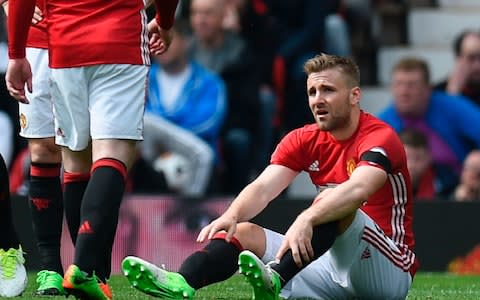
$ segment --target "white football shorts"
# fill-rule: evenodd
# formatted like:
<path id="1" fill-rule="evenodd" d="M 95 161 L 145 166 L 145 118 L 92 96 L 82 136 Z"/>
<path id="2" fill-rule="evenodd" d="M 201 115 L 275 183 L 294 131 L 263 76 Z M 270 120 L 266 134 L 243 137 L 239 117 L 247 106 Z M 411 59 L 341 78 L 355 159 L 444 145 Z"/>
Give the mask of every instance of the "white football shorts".
<path id="1" fill-rule="evenodd" d="M 50 70 L 48 66 L 48 49 L 26 48 L 26 56 L 31 65 L 32 75 L 32 94 L 27 91 L 26 96 L 30 104 L 19 103 L 20 136 L 27 138 L 43 138 L 55 136 L 54 117 L 54 111 L 52 99 L 50 91 L 49 74 Z"/>
<path id="2" fill-rule="evenodd" d="M 84 150 L 88 145 L 90 140 L 109 139 L 143 140 L 143 118 L 146 96 L 149 66 L 141 65 L 112 64 L 68 68 L 51 69 L 51 90 L 54 101 L 56 116 L 55 120 L 56 136 L 56 143 L 75 151 Z"/>
<path id="3" fill-rule="evenodd" d="M 412 278 L 409 272 L 400 268 L 378 248 L 363 238 L 364 232 L 377 236 L 391 248 L 391 253 L 399 253 L 398 247 L 386 236 L 370 217 L 360 210 L 358 210 L 353 222 L 349 228 L 335 240 L 334 244 L 326 253 L 306 267 L 291 280 L 286 285 L 282 290 L 281 296 L 287 299 L 369 299 L 373 300 L 378 299 L 405 299 L 411 286 Z M 266 229 L 266 252 L 262 260 L 265 264 L 272 261 L 283 240 L 283 235 Z"/>

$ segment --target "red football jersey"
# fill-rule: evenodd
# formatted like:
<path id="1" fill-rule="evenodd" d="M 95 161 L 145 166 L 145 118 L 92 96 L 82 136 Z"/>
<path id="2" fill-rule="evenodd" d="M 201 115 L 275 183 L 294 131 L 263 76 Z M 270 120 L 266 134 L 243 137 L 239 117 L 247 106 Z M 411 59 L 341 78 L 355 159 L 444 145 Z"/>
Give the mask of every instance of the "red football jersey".
<path id="1" fill-rule="evenodd" d="M 43 0 L 36 0 L 36 6 L 42 11 L 43 17 L 41 21 L 36 24 L 30 26 L 28 36 L 27 43 L 27 47 L 46 49 L 48 49 L 48 40 L 46 20 L 45 1 Z"/>
<path id="2" fill-rule="evenodd" d="M 271 163 L 281 165 L 297 171 L 306 171 L 319 192 L 323 189 L 337 185 L 349 179 L 350 175 L 357 166 L 366 165 L 372 165 L 384 169 L 388 174 L 388 179 L 383 187 L 368 199 L 361 209 L 371 217 L 396 244 L 413 250 L 414 242 L 412 223 L 413 212 L 412 189 L 406 162 L 406 157 L 403 145 L 398 136 L 391 127 L 373 116 L 362 111 L 357 131 L 348 140 L 338 141 L 328 132 L 319 130 L 316 124 L 307 125 L 286 135 L 278 145 L 271 159 Z"/>
<path id="3" fill-rule="evenodd" d="M 144 0 L 113 0 L 109 1 L 99 0 L 80 0 L 76 1 L 64 0 L 44 0 L 46 12 L 45 16 L 48 34 L 48 41 L 50 68 L 63 68 L 84 66 L 100 64 L 150 64 L 147 30 L 147 20 Z M 25 0 L 23 1 L 13 1 L 9 9 L 9 25 L 9 35 L 12 39 L 9 44 L 9 58 L 21 58 L 25 56 L 24 47 L 29 24 L 33 7 L 33 0 Z M 172 26 L 178 0 L 155 0 L 158 13 L 156 18 L 163 29 L 168 29 Z"/>

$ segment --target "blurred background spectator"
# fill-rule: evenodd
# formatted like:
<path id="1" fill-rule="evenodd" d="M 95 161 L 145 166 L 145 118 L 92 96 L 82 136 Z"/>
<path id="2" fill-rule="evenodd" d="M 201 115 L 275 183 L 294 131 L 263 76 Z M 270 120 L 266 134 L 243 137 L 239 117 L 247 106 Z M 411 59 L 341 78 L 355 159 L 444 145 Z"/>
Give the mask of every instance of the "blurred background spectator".
<path id="1" fill-rule="evenodd" d="M 478 129 L 471 124 L 480 124 L 480 109 L 464 97 L 451 95 L 437 91 L 432 91 L 430 84 L 430 72 L 427 64 L 424 60 L 417 58 L 403 58 L 395 65 L 392 72 L 391 91 L 393 97 L 392 103 L 378 116 L 399 132 L 406 128 L 414 128 L 427 136 L 430 150 L 435 164 L 448 168 L 452 174 L 459 175 L 461 166 L 467 154 L 472 150 L 480 147 L 480 135 Z"/>
<path id="2" fill-rule="evenodd" d="M 455 58 L 454 67 L 447 79 L 434 86 L 435 89 L 441 90 L 453 95 L 463 95 L 475 103 L 480 107 L 480 31 L 478 30 L 469 29 L 469 30 L 464 31 L 454 40 L 453 47 Z"/>
<path id="3" fill-rule="evenodd" d="M 164 174 L 168 187 L 183 196 L 197 198 L 204 197 L 211 180 L 212 173 L 220 160 L 219 155 L 219 136 L 227 109 L 225 86 L 223 80 L 218 76 L 204 67 L 188 58 L 187 54 L 190 38 L 188 20 L 177 20 L 173 28 L 174 38 L 169 51 L 159 56 L 154 56 L 150 74 L 148 92 L 144 122 L 144 141 L 139 144 L 143 158 L 152 165 L 155 170 Z"/>
<path id="4" fill-rule="evenodd" d="M 407 165 L 411 178 L 413 189 L 414 197 L 416 201 L 433 200 L 437 198 L 441 198 L 445 199 L 449 197 L 457 183 L 457 176 L 448 169 L 433 162 L 432 157 L 427 138 L 423 133 L 416 129 L 408 128 L 402 130 L 399 135 L 405 149 L 407 160 Z"/>
<path id="5" fill-rule="evenodd" d="M 257 137 L 259 110 L 259 99 L 258 95 L 259 81 L 254 62 L 254 54 L 249 46 L 243 38 L 235 32 L 227 30 L 223 27 L 227 6 L 225 0 L 192 0 L 190 8 L 190 20 L 193 32 L 193 38 L 189 51 L 190 57 L 217 74 L 223 79 L 226 85 L 228 104 L 228 111 L 221 135 L 222 143 L 221 148 L 224 165 L 220 185 L 225 193 L 236 193 L 249 182 L 251 171 L 254 167 L 255 157 L 254 147 Z"/>
<path id="6" fill-rule="evenodd" d="M 480 201 L 480 150 L 475 150 L 470 152 L 464 162 L 461 174 L 460 181 L 454 192 L 453 196 L 453 200 L 460 202 L 476 201 Z"/>

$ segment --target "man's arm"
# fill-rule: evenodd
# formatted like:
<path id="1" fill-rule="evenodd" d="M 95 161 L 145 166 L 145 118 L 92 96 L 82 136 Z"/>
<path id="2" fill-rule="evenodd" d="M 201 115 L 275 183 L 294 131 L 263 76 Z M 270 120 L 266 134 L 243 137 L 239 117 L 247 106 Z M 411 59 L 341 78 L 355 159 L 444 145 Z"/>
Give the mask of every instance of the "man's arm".
<path id="1" fill-rule="evenodd" d="M 230 240 L 236 229 L 236 224 L 240 222 L 248 221 L 259 213 L 290 184 L 297 175 L 298 172 L 283 166 L 277 165 L 269 165 L 253 182 L 246 186 L 234 200 L 226 211 L 217 219 L 202 229 L 196 241 L 202 242 L 206 239 L 210 239 L 218 232 L 222 230 L 227 231 L 226 240 Z"/>
<path id="2" fill-rule="evenodd" d="M 338 220 L 348 220 L 359 207 L 373 194 L 383 186 L 387 178 L 387 173 L 382 169 L 371 166 L 359 166 L 354 171 L 348 180 L 331 189 L 319 194 L 315 199 L 315 203 L 299 215 L 289 228 L 285 235 L 283 242 L 276 255 L 278 261 L 290 248 L 294 259 L 298 266 L 302 266 L 302 257 L 304 261 L 310 261 L 314 256 L 311 240 L 313 235 L 313 228 L 317 225 L 327 223 Z M 340 222 L 340 227 L 346 226 Z M 346 227 L 340 230 L 346 230 Z"/>
<path id="3" fill-rule="evenodd" d="M 157 22 L 157 23 L 162 29 L 167 30 L 168 30 L 173 26 L 175 17 L 175 12 L 178 4 L 178 0 L 155 0 L 156 11 L 156 15 L 155 18 Z"/>
<path id="4" fill-rule="evenodd" d="M 312 224 L 313 226 L 337 220 L 341 220 L 356 211 L 363 203 L 367 201 L 369 197 L 381 188 L 382 188 L 387 178 L 387 173 L 382 169 L 372 166 L 360 166 L 354 170 L 349 180 L 345 181 L 334 188 L 327 194 L 323 196 L 319 195 L 320 199 L 315 199 L 316 203 L 302 213 Z"/>
<path id="5" fill-rule="evenodd" d="M 8 3 L 8 38 L 9 36 L 8 50 L 10 59 L 16 59 L 25 58 L 25 50 L 29 29 L 35 8 L 35 0 L 10 0 Z"/>

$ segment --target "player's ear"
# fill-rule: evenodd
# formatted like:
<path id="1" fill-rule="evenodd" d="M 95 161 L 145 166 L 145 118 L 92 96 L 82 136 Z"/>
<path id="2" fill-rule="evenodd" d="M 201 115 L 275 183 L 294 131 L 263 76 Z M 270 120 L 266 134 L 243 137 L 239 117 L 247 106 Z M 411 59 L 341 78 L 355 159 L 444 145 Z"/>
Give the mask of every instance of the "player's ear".
<path id="1" fill-rule="evenodd" d="M 358 104 L 360 101 L 361 95 L 361 91 L 359 87 L 357 86 L 358 87 L 353 87 L 350 91 L 349 99 L 351 104 L 354 105 Z"/>

